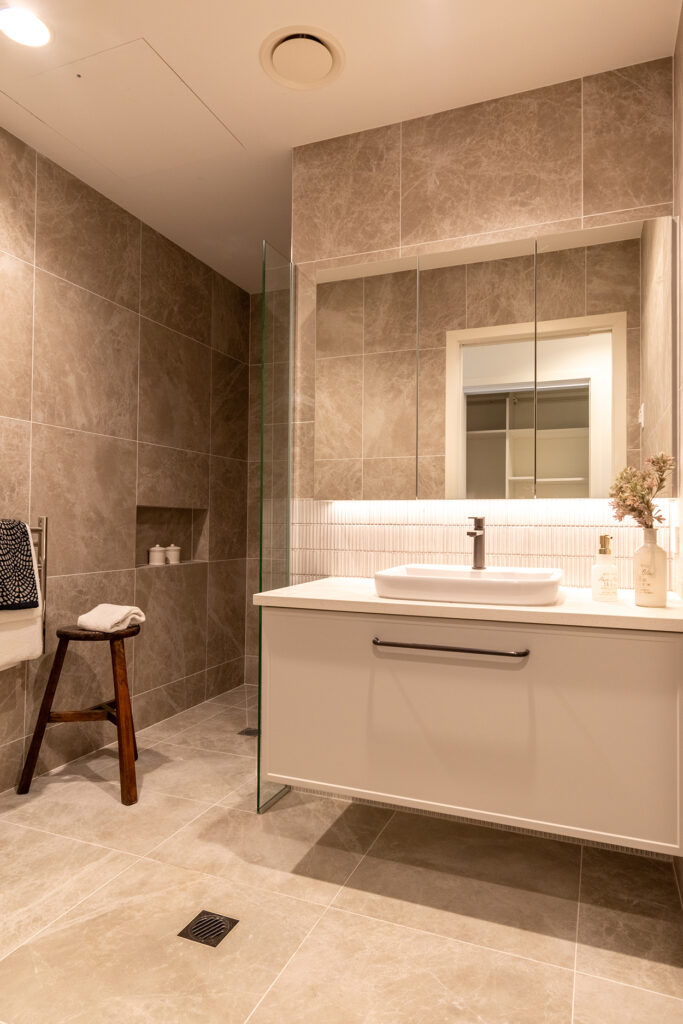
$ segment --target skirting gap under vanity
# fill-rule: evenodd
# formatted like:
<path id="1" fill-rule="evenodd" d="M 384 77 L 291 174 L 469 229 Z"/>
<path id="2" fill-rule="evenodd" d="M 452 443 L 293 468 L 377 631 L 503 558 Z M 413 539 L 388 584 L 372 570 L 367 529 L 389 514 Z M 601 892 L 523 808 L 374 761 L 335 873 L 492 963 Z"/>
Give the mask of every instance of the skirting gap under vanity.
<path id="1" fill-rule="evenodd" d="M 635 607 L 632 592 L 621 593 L 618 604 L 593 603 L 590 591 L 567 587 L 553 606 L 515 606 L 395 600 L 377 597 L 372 579 L 329 578 L 255 595 L 262 611 L 262 767 L 266 778 L 276 783 L 672 855 L 682 855 L 681 725 L 683 601 L 670 594 L 668 608 Z"/>

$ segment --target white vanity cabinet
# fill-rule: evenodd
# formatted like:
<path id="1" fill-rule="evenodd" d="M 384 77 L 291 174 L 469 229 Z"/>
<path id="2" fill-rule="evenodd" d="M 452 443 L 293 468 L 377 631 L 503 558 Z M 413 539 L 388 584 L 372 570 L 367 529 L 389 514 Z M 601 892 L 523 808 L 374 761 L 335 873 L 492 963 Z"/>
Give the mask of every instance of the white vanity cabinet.
<path id="1" fill-rule="evenodd" d="M 262 764 L 269 779 L 296 786 L 668 853 L 681 853 L 680 819 L 681 636 L 680 632 L 433 617 L 312 608 L 267 606 L 263 608 L 262 683 Z M 473 654 L 373 645 L 374 638 L 393 643 L 473 648 L 493 653 Z M 495 653 L 527 651 L 527 657 L 510 657 Z"/>

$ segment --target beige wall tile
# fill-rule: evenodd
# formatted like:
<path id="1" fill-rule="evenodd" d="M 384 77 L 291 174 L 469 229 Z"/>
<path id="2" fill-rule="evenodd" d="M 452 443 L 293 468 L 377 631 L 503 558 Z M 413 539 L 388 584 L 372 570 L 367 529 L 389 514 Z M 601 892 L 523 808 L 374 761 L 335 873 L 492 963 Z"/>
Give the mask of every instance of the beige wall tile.
<path id="1" fill-rule="evenodd" d="M 213 454 L 244 460 L 248 458 L 248 414 L 249 392 L 249 366 L 239 361 L 215 351 L 212 354 L 211 383 L 211 450 Z"/>
<path id="2" fill-rule="evenodd" d="M 586 311 L 588 315 L 618 311 L 627 311 L 629 329 L 638 328 L 640 323 L 640 238 L 625 241 L 589 246 L 586 251 Z"/>
<path id="3" fill-rule="evenodd" d="M 4 745 L 14 740 L 23 738 L 24 732 L 24 716 L 26 685 L 26 664 L 20 664 L 0 672 L 0 752 Z"/>
<path id="4" fill-rule="evenodd" d="M 537 316 L 540 321 L 584 316 L 586 309 L 586 248 L 577 248 L 545 253 L 539 253 L 537 261 Z"/>
<path id="5" fill-rule="evenodd" d="M 40 268 L 120 304 L 137 311 L 139 306 L 140 257 L 140 223 L 138 219 L 53 162 L 39 154 L 37 174 L 36 264 Z"/>
<path id="6" fill-rule="evenodd" d="M 0 503 L 4 516 L 20 519 L 24 521 L 28 520 L 29 512 L 30 448 L 31 426 L 29 421 L 4 418 L 0 417 Z"/>
<path id="7" fill-rule="evenodd" d="M 149 444 L 138 444 L 138 474 L 137 501 L 139 505 L 191 508 L 207 508 L 209 503 L 209 455 Z"/>
<path id="8" fill-rule="evenodd" d="M 315 351 L 317 357 L 353 355 L 363 353 L 363 302 L 364 282 L 362 278 L 321 283 L 316 290 Z"/>
<path id="9" fill-rule="evenodd" d="M 225 561 L 208 563 L 208 602 L 207 665 L 214 666 L 245 656 L 245 622 L 246 560 L 242 558 Z"/>
<path id="10" fill-rule="evenodd" d="M 315 367 L 315 460 L 359 458 L 362 454 L 362 415 L 364 362 L 362 356 L 346 356 L 327 359 L 317 359 Z"/>
<path id="11" fill-rule="evenodd" d="M 581 216 L 581 84 L 578 80 L 411 120 L 403 124 L 401 238 L 403 244 L 472 234 Z"/>
<path id="12" fill-rule="evenodd" d="M 247 466 L 246 462 L 212 456 L 210 462 L 211 467 L 210 516 L 210 557 L 211 561 L 246 557 L 246 532 L 247 512 L 246 508 L 247 486 Z"/>
<path id="13" fill-rule="evenodd" d="M 314 439 L 315 423 L 295 423 L 293 427 L 292 493 L 295 498 L 312 498 L 314 489 L 313 476 L 314 450 Z"/>
<path id="14" fill-rule="evenodd" d="M 142 228 L 141 265 L 141 286 L 140 309 L 141 314 L 176 331 L 207 344 L 211 343 L 212 271 L 204 264 L 144 224 Z"/>
<path id="15" fill-rule="evenodd" d="M 446 331 L 466 328 L 466 270 L 465 266 L 456 266 L 419 271 L 419 346 L 429 348 L 446 346 Z"/>
<path id="16" fill-rule="evenodd" d="M 50 516 L 50 575 L 132 568 L 135 552 L 135 495 L 136 447 L 134 442 L 55 427 L 34 424 L 31 465 L 32 482 L 31 514 L 35 522 L 40 515 Z"/>
<path id="17" fill-rule="evenodd" d="M 206 700 L 210 699 L 243 685 L 245 672 L 244 657 L 239 657 L 231 661 L 211 667 L 206 671 Z"/>
<path id="18" fill-rule="evenodd" d="M 436 500 L 445 498 L 445 456 L 419 456 L 417 461 L 418 467 L 418 474 L 417 497 L 423 500 Z"/>
<path id="19" fill-rule="evenodd" d="M 530 322 L 534 316 L 534 256 L 522 256 L 468 265 L 467 270 L 467 327 L 472 328 L 495 325 Z"/>
<path id="20" fill-rule="evenodd" d="M 670 202 L 672 198 L 672 60 L 667 57 L 661 59 L 587 77 L 583 83 L 583 145 L 584 215 Z"/>
<path id="21" fill-rule="evenodd" d="M 3 198 L 0 208 L 0 249 L 25 260 L 32 261 L 34 253 L 34 230 L 35 222 L 36 152 L 21 141 L 0 127 L 0 194 Z"/>
<path id="22" fill-rule="evenodd" d="M 242 362 L 249 363 L 249 340 L 250 296 L 231 281 L 214 271 L 212 277 L 211 343 L 214 348 Z"/>
<path id="23" fill-rule="evenodd" d="M 129 310 L 40 270 L 36 274 L 33 398 L 33 418 L 40 422 L 126 438 L 136 438 L 138 375 L 138 337 L 139 317 Z"/>
<path id="24" fill-rule="evenodd" d="M 21 738 L 0 746 L 0 792 L 15 787 L 18 783 L 24 760 L 24 739 Z"/>
<path id="25" fill-rule="evenodd" d="M 446 355 L 445 348 L 421 350 L 418 355 L 418 431 L 417 450 L 419 456 L 443 456 L 445 452 Z"/>
<path id="26" fill-rule="evenodd" d="M 329 461 L 315 460 L 314 465 L 314 497 L 318 500 L 357 500 L 362 498 L 362 458 Z"/>
<path id="27" fill-rule="evenodd" d="M 171 682 L 159 687 L 134 695 L 132 702 L 134 722 L 137 731 L 177 714 L 204 701 L 206 693 L 206 672 L 202 671 L 191 676 Z"/>
<path id="28" fill-rule="evenodd" d="M 296 342 L 294 349 L 293 403 L 292 416 L 294 422 L 313 420 L 315 415 L 315 368 L 316 346 L 316 287 L 315 280 L 300 268 L 295 269 L 295 302 Z"/>
<path id="29" fill-rule="evenodd" d="M 210 417 L 211 349 L 147 319 L 140 320 L 140 369 L 138 438 L 143 441 L 198 451 L 208 451 L 210 439 Z"/>
<path id="30" fill-rule="evenodd" d="M 262 297 L 260 292 L 250 296 L 249 346 L 249 362 L 256 364 L 261 363 L 261 344 L 262 340 L 261 336 L 262 320 L 261 312 L 262 304 Z"/>
<path id="31" fill-rule="evenodd" d="M 2 311 L 0 326 L 0 415 L 28 419 L 31 414 L 32 334 L 33 328 L 33 269 L 29 264 L 0 252 L 0 307 Z"/>
<path id="32" fill-rule="evenodd" d="M 253 603 L 253 595 L 259 591 L 259 563 L 258 558 L 248 558 L 246 566 L 246 587 L 245 600 L 246 614 L 245 647 L 247 655 L 257 657 L 258 653 L 259 619 L 259 609 Z"/>
<path id="33" fill-rule="evenodd" d="M 296 263 L 346 254 L 390 248 L 400 244 L 399 210 L 400 148 L 400 125 L 392 125 L 296 148 L 293 153 L 293 257 Z"/>
<path id="34" fill-rule="evenodd" d="M 207 580 L 208 568 L 205 563 L 187 563 L 174 566 L 137 568 L 136 573 L 136 603 L 145 612 L 146 622 L 136 641 L 134 683 L 135 695 L 205 670 L 206 665 L 207 607 Z"/>
<path id="35" fill-rule="evenodd" d="M 261 470 L 259 462 L 249 462 L 247 466 L 247 540 L 246 557 L 251 558 L 258 558 L 260 539 L 260 505 L 261 483 Z"/>
<path id="36" fill-rule="evenodd" d="M 414 456 L 416 440 L 416 397 L 417 367 L 416 352 L 405 351 L 380 354 L 366 355 L 364 361 L 363 408 L 363 458 Z"/>
<path id="37" fill-rule="evenodd" d="M 414 456 L 403 458 L 389 458 L 363 459 L 363 500 L 414 499 L 416 495 L 416 460 Z"/>
<path id="38" fill-rule="evenodd" d="M 417 274 L 414 269 L 391 274 L 367 277 L 364 282 L 364 352 L 382 352 L 415 348 L 417 343 Z"/>

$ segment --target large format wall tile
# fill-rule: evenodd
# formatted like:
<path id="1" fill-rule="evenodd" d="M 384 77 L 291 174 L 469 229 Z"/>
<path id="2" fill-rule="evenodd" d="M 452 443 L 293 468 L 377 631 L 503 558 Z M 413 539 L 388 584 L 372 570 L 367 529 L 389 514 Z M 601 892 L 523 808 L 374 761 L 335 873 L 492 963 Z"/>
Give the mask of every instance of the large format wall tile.
<path id="1" fill-rule="evenodd" d="M 214 350 L 212 354 L 211 385 L 211 454 L 244 460 L 248 459 L 248 415 L 249 393 L 249 365 Z"/>
<path id="2" fill-rule="evenodd" d="M 26 668 L 24 664 L 19 664 L 0 672 L 0 747 L 14 740 L 23 738 L 24 732 L 24 715 L 26 680 Z"/>
<path id="3" fill-rule="evenodd" d="M 584 78 L 583 89 L 583 142 L 584 214 L 589 215 L 614 210 L 623 210 L 671 201 L 672 192 L 672 60 L 668 57 Z"/>
<path id="4" fill-rule="evenodd" d="M 446 331 L 466 328 L 466 266 L 461 266 L 420 270 L 419 281 L 419 346 L 429 348 L 446 346 Z"/>
<path id="5" fill-rule="evenodd" d="M 40 514 L 50 516 L 50 575 L 111 570 L 132 567 L 135 553 L 135 500 L 136 446 L 133 442 L 34 423 L 31 468 L 32 475 L 31 512 L 34 522 Z"/>
<path id="6" fill-rule="evenodd" d="M 534 317 L 534 256 L 522 256 L 474 264 L 467 267 L 467 328 L 473 328 L 496 325 L 531 322 Z"/>
<path id="7" fill-rule="evenodd" d="M 444 348 L 423 350 L 419 351 L 418 362 L 419 379 L 418 384 L 418 456 L 443 456 L 445 452 L 446 355 Z"/>
<path id="8" fill-rule="evenodd" d="M 396 124 L 293 149 L 293 257 L 296 263 L 345 254 L 390 248 L 400 244 L 400 193 L 400 126 Z"/>
<path id="9" fill-rule="evenodd" d="M 363 403 L 363 459 L 376 458 L 410 456 L 415 454 L 416 432 L 417 363 L 415 350 L 366 355 L 364 362 Z"/>
<path id="10" fill-rule="evenodd" d="M 0 418 L 0 506 L 3 516 L 27 521 L 29 512 L 30 448 L 31 426 L 30 421 Z"/>
<path id="11" fill-rule="evenodd" d="M 213 272 L 212 279 L 211 343 L 214 348 L 243 362 L 249 362 L 250 295 L 217 272 Z"/>
<path id="12" fill-rule="evenodd" d="M 132 215 L 45 157 L 39 156 L 37 186 L 36 266 L 107 298 L 137 311 L 139 303 L 140 255 L 140 222 Z"/>
<path id="13" fill-rule="evenodd" d="M 363 498 L 362 481 L 362 473 L 363 459 L 359 458 L 335 460 L 314 460 L 314 496 L 316 500 L 357 500 Z"/>
<path id="14" fill-rule="evenodd" d="M 540 321 L 585 316 L 586 294 L 586 248 L 579 248 L 543 253 L 539 253 L 537 263 L 537 316 Z"/>
<path id="15" fill-rule="evenodd" d="M 316 405 L 315 432 L 315 459 L 320 460 L 357 458 L 362 455 L 363 356 L 346 356 L 316 360 L 316 379 L 315 383 Z"/>
<path id="16" fill-rule="evenodd" d="M 490 231 L 510 227 L 581 216 L 581 81 L 573 81 L 408 121 L 403 126 L 402 170 L 401 241 L 405 244 Z M 294 231 L 296 241 L 297 216 L 295 192 Z"/>
<path id="17" fill-rule="evenodd" d="M 148 506 L 164 506 L 178 508 L 207 508 L 209 503 L 209 457 L 205 454 L 150 444 L 138 444 L 138 467 L 137 504 Z"/>
<path id="18" fill-rule="evenodd" d="M 31 414 L 32 334 L 33 328 L 33 268 L 27 263 L 0 252 L 0 307 L 2 313 L 0 323 L 0 415 L 28 419 Z"/>
<path id="19" fill-rule="evenodd" d="M 0 195 L 2 199 L 0 206 L 0 249 L 25 260 L 32 261 L 34 252 L 35 198 L 36 176 L 36 153 L 24 143 L 0 127 Z"/>
<path id="20" fill-rule="evenodd" d="M 40 422 L 126 438 L 135 438 L 137 413 L 138 357 L 138 316 L 129 310 L 42 271 L 36 271 L 33 419 Z"/>
<path id="21" fill-rule="evenodd" d="M 363 459 L 363 500 L 397 500 L 412 499 L 416 497 L 416 461 L 414 457 Z"/>
<path id="22" fill-rule="evenodd" d="M 246 553 L 246 530 L 247 462 L 213 456 L 211 460 L 210 519 L 210 556 L 211 561 L 239 558 L 244 558 Z"/>
<path id="23" fill-rule="evenodd" d="M 149 227 L 142 225 L 142 254 L 140 310 L 141 314 L 174 330 L 207 344 L 211 343 L 212 272 L 207 266 Z"/>
<path id="24" fill-rule="evenodd" d="M 155 567 L 143 567 L 136 570 L 136 604 L 145 611 L 146 621 L 136 642 L 134 688 L 135 695 L 204 670 L 206 663 L 207 563 L 186 563 L 175 566 Z"/>
<path id="25" fill-rule="evenodd" d="M 245 614 L 246 560 L 242 558 L 219 562 L 210 562 L 208 569 L 208 616 L 207 665 L 212 666 L 231 661 L 244 655 L 245 647 Z"/>
<path id="26" fill-rule="evenodd" d="M 416 348 L 417 314 L 417 273 L 414 269 L 397 273 L 367 277 L 364 283 L 364 352 L 382 352 L 394 350 L 411 349 Z"/>
<path id="27" fill-rule="evenodd" d="M 618 311 L 626 311 L 629 329 L 638 328 L 640 323 L 640 239 L 630 239 L 625 241 L 589 246 L 586 251 L 586 311 L 587 315 Z"/>
<path id="28" fill-rule="evenodd" d="M 316 357 L 352 355 L 363 353 L 363 304 L 364 282 L 362 278 L 337 281 L 319 284 L 316 290 L 315 349 Z"/>
<path id="29" fill-rule="evenodd" d="M 133 714 L 136 730 L 141 730 L 164 719 L 169 718 L 204 701 L 206 697 L 206 672 L 202 671 L 192 675 L 134 695 L 132 700 Z"/>
<path id="30" fill-rule="evenodd" d="M 140 321 L 140 369 L 138 438 L 142 441 L 197 451 L 209 451 L 210 424 L 209 407 L 210 396 L 211 350 L 204 345 L 143 317 Z"/>

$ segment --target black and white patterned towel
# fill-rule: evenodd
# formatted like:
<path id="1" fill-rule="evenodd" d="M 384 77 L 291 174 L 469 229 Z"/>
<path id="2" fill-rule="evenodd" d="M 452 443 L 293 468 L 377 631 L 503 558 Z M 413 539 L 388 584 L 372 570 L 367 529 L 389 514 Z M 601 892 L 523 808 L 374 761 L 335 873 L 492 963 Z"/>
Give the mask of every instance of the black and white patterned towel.
<path id="1" fill-rule="evenodd" d="M 7 610 L 32 609 L 39 606 L 38 589 L 33 560 L 32 549 L 29 530 L 26 524 L 20 521 L 11 519 L 0 519 L 0 611 Z"/>

